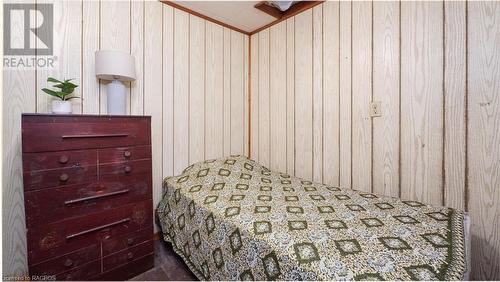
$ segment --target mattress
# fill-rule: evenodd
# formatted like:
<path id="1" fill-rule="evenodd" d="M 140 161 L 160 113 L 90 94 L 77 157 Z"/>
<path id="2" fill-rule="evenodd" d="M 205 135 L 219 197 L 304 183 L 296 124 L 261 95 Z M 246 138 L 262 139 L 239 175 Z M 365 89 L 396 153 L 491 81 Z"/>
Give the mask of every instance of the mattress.
<path id="1" fill-rule="evenodd" d="M 163 196 L 156 210 L 164 239 L 172 243 L 173 247 L 200 280 L 458 280 L 466 278 L 467 269 L 464 212 L 450 208 L 431 206 L 415 201 L 409 201 L 316 183 L 284 174 L 274 172 L 243 156 L 232 156 L 225 158 L 197 163 L 186 168 L 181 175 L 165 179 Z"/>

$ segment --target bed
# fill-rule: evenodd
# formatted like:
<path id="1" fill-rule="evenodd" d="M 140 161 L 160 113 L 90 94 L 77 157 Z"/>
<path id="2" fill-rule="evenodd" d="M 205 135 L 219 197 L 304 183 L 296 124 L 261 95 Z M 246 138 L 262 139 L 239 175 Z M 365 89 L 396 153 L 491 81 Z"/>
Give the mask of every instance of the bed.
<path id="1" fill-rule="evenodd" d="M 164 179 L 164 195 L 157 208 L 157 218 L 162 230 L 164 240 L 171 242 L 176 251 L 200 280 L 459 280 L 467 278 L 466 225 L 464 212 L 450 208 L 429 206 L 416 201 L 408 201 L 315 183 L 288 175 L 274 172 L 243 156 L 231 156 L 224 158 L 197 163 L 186 168 L 181 175 Z"/>

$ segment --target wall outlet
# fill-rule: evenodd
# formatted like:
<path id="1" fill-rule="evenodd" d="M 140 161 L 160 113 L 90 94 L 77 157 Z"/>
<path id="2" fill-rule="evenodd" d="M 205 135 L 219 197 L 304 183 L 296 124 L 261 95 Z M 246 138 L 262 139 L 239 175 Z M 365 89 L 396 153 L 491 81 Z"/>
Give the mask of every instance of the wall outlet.
<path id="1" fill-rule="evenodd" d="M 370 116 L 373 117 L 380 117 L 382 115 L 381 110 L 381 102 L 379 101 L 374 101 L 370 103 Z"/>

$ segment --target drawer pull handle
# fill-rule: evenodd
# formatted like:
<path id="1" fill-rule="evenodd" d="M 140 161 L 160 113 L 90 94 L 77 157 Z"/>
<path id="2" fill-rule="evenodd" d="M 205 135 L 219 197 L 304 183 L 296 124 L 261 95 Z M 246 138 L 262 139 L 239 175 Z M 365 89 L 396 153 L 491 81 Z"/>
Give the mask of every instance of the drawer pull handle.
<path id="1" fill-rule="evenodd" d="M 62 164 L 66 164 L 69 160 L 69 158 L 65 155 L 61 156 L 59 159 L 59 163 Z"/>
<path id="2" fill-rule="evenodd" d="M 93 232 L 97 231 L 117 225 L 130 221 L 130 218 L 126 218 L 114 222 L 86 230 L 66 236 L 66 239 L 70 239 Z"/>
<path id="3" fill-rule="evenodd" d="M 71 259 L 67 259 L 64 264 L 65 267 L 71 267 L 73 265 L 73 261 Z"/>
<path id="4" fill-rule="evenodd" d="M 128 238 L 127 241 L 127 245 L 131 246 L 132 244 L 133 246 L 134 240 L 133 238 L 132 238 Z"/>
<path id="5" fill-rule="evenodd" d="M 70 200 L 65 201 L 64 204 L 67 205 L 96 199 L 112 196 L 117 195 L 128 193 L 131 190 L 127 189 L 123 189 L 125 190 L 121 190 L 104 194 L 91 196 Z"/>
<path id="6" fill-rule="evenodd" d="M 125 166 L 124 168 L 124 172 L 126 173 L 130 173 L 132 170 L 133 169 L 129 166 Z"/>
<path id="7" fill-rule="evenodd" d="M 93 134 L 67 135 L 63 135 L 62 137 L 63 139 L 80 138 L 98 138 L 117 137 L 126 137 L 129 135 L 127 134 L 119 133 L 121 134 Z"/>
<path id="8" fill-rule="evenodd" d="M 60 180 L 60 181 L 64 182 L 68 181 L 69 177 L 68 174 L 64 173 L 65 174 L 61 174 L 59 178 Z"/>
<path id="9" fill-rule="evenodd" d="M 127 158 L 129 158 L 131 156 L 131 152 L 129 151 L 125 151 L 124 153 L 124 157 Z"/>
<path id="10" fill-rule="evenodd" d="M 127 255 L 127 259 L 128 259 L 130 260 L 134 258 L 134 254 L 131 252 L 130 251 Z"/>

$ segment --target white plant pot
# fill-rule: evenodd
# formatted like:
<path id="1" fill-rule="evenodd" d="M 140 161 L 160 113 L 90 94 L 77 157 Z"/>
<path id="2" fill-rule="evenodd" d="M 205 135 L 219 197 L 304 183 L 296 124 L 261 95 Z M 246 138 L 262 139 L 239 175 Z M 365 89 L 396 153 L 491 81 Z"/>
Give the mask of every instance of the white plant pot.
<path id="1" fill-rule="evenodd" d="M 52 103 L 52 113 L 57 114 L 71 114 L 72 112 L 72 106 L 70 101 L 53 100 Z"/>

